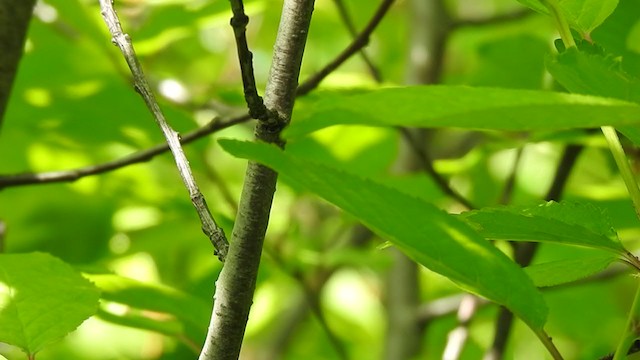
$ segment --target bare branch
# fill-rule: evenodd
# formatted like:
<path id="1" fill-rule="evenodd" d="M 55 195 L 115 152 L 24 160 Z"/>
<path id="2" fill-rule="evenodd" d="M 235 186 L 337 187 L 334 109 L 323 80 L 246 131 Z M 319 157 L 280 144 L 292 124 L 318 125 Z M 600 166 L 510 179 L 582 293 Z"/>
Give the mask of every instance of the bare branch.
<path id="1" fill-rule="evenodd" d="M 515 21 L 523 19 L 536 13 L 526 8 L 523 9 L 507 13 L 500 14 L 484 18 L 470 19 L 463 19 L 453 20 L 451 24 L 451 28 L 470 27 L 474 27 L 491 25 L 498 24 Z"/>
<path id="2" fill-rule="evenodd" d="M 222 229 L 217 225 L 210 212 L 205 199 L 200 191 L 193 175 L 187 159 L 182 149 L 178 133 L 172 129 L 166 121 L 145 77 L 136 55 L 129 36 L 123 32 L 117 15 L 113 8 L 112 0 L 100 0 L 101 12 L 112 36 L 112 42 L 120 48 L 133 75 L 135 89 L 142 97 L 147 107 L 151 112 L 162 131 L 173 155 L 181 177 L 189 193 L 192 202 L 199 216 L 203 231 L 208 237 L 216 250 L 219 260 L 224 261 L 228 251 L 228 242 Z"/>
<path id="3" fill-rule="evenodd" d="M 241 71 L 245 98 L 249 111 L 249 113 L 252 118 L 264 121 L 268 120 L 267 110 L 262 99 L 258 94 L 256 86 L 253 65 L 253 55 L 248 47 L 246 35 L 246 27 L 249 21 L 249 17 L 245 14 L 243 0 L 230 0 L 233 16 L 230 22 L 234 32 Z"/>
<path id="4" fill-rule="evenodd" d="M 213 309 L 206 339 L 199 360 L 227 359 L 232 360 L 238 359 L 252 302 L 265 234 L 277 179 L 277 173 L 271 169 L 251 160 L 248 164 L 237 217 L 235 222 L 227 260 L 218 278 Z M 314 0 L 285 0 L 274 50 L 273 60 L 265 96 L 265 104 L 268 110 L 269 120 L 256 124 L 255 137 L 260 141 L 284 145 L 279 132 L 290 122 L 298 81 L 299 73 L 314 5 Z"/>
<path id="5" fill-rule="evenodd" d="M 348 12 L 343 0 L 333 0 L 338 10 L 340 16 L 343 22 L 347 28 L 349 32 L 354 38 L 358 38 L 358 34 L 352 19 Z M 377 83 L 381 83 L 383 79 L 380 70 L 376 66 L 363 48 L 359 52 L 362 59 L 366 65 L 370 73 L 373 78 Z"/>
<path id="6" fill-rule="evenodd" d="M 133 164 L 145 162 L 169 150 L 168 144 L 166 142 L 132 154 L 119 159 L 99 164 L 87 166 L 69 170 L 65 170 L 37 173 L 28 173 L 8 175 L 0 175 L 0 190 L 10 187 L 75 181 L 84 177 L 109 172 Z M 248 115 L 244 115 L 225 121 L 214 120 L 205 126 L 196 130 L 190 132 L 180 138 L 181 145 L 187 144 L 208 135 L 246 121 L 250 119 Z"/>
<path id="7" fill-rule="evenodd" d="M 476 207 L 468 200 L 449 186 L 448 182 L 434 169 L 432 161 L 426 152 L 416 141 L 407 128 L 399 127 L 398 129 L 406 141 L 412 148 L 417 158 L 420 162 L 422 167 L 435 182 L 442 192 L 458 202 L 469 210 L 476 209 Z"/>
<path id="8" fill-rule="evenodd" d="M 395 0 L 383 0 L 370 21 L 365 28 L 353 41 L 350 45 L 331 62 L 318 72 L 312 76 L 297 88 L 297 95 L 305 95 L 318 86 L 322 80 L 341 65 L 352 56 L 368 44 L 371 35 L 383 18 Z"/>

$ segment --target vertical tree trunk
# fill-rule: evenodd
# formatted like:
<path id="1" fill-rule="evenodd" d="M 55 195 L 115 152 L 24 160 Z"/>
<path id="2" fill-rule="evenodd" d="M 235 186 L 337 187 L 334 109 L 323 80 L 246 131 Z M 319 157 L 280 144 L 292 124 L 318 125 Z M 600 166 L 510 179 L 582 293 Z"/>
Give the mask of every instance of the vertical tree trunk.
<path id="1" fill-rule="evenodd" d="M 13 82 L 17 71 L 19 62 L 23 52 L 24 42 L 26 35 L 35 0 L 0 0 L 0 107 L 0 129 L 2 125 L 2 120 L 4 116 Z"/>
<path id="2" fill-rule="evenodd" d="M 266 167 L 254 162 L 249 162 L 236 220 L 232 234 L 228 256 L 217 283 L 213 311 L 207 336 L 200 360 L 225 359 L 238 359 L 255 288 L 262 248 L 278 174 Z M 282 145 L 279 135 L 281 130 L 290 122 L 301 63 L 314 4 L 314 0 L 285 0 L 280 24 L 274 50 L 273 61 L 265 96 L 265 104 L 270 114 L 268 121 L 258 123 L 255 132 L 256 140 Z"/>

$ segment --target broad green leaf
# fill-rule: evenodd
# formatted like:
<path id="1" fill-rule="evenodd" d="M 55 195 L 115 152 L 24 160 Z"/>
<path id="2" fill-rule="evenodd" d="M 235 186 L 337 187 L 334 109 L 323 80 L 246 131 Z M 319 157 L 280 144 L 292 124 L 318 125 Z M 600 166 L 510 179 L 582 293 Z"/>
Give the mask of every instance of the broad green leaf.
<path id="1" fill-rule="evenodd" d="M 209 305 L 200 299 L 189 295 L 173 288 L 157 284 L 147 284 L 131 279 L 111 274 L 85 275 L 98 286 L 102 291 L 102 299 L 119 303 L 135 308 L 143 310 L 147 310 L 169 314 L 182 321 L 187 326 L 206 328 L 207 320 L 210 315 Z"/>
<path id="2" fill-rule="evenodd" d="M 581 49 L 571 48 L 547 60 L 546 65 L 555 80 L 572 93 L 591 95 L 613 98 L 640 103 L 640 80 L 623 71 L 620 60 L 604 53 L 603 49 L 591 45 L 581 44 Z"/>
<path id="3" fill-rule="evenodd" d="M 489 88 L 478 88 L 462 86 L 416 86 L 388 88 L 355 92 L 351 91 L 322 92 L 302 100 L 302 106 L 297 106 L 294 114 L 295 120 L 285 132 L 286 137 L 296 137 L 323 128 L 340 124 L 360 124 L 374 126 L 441 127 L 516 131 L 537 130 L 553 130 L 595 127 L 606 125 L 618 126 L 640 123 L 640 105 L 620 100 L 572 94 L 541 91 Z"/>
<path id="4" fill-rule="evenodd" d="M 98 304 L 99 292 L 97 288 L 68 265 L 59 259 L 44 253 L 29 253 L 27 254 L 0 254 L 0 341 L 19 347 L 29 354 L 35 354 L 46 346 L 60 339 L 80 325 L 83 321 L 96 312 Z"/>
<path id="5" fill-rule="evenodd" d="M 220 140 L 222 147 L 235 156 L 258 161 L 276 170 L 287 180 L 301 188 L 307 189 L 351 214 L 386 240 L 390 241 L 422 265 L 449 278 L 463 288 L 506 306 L 534 329 L 541 329 L 545 322 L 547 311 L 543 298 L 523 271 L 502 253 L 460 221 L 424 201 L 389 188 L 373 181 L 306 160 L 298 159 L 272 145 L 228 140 Z"/>
<path id="6" fill-rule="evenodd" d="M 619 0 L 557 0 L 560 9 L 571 27 L 584 35 L 588 34 L 605 20 L 615 9 Z"/>
<path id="7" fill-rule="evenodd" d="M 590 257 L 575 259 L 555 261 L 533 265 L 525 268 L 525 272 L 529 275 L 537 287 L 548 287 L 573 282 L 597 273 L 605 269 L 612 263 L 619 259 L 613 254 L 606 254 L 596 257 Z"/>
<path id="8" fill-rule="evenodd" d="M 561 14 L 567 21 L 571 27 L 583 34 L 588 34 L 605 20 L 615 9 L 618 3 L 618 0 L 523 0 L 517 0 L 521 3 L 537 11 L 549 15 L 549 11 L 544 3 L 555 2 Z"/>
<path id="9" fill-rule="evenodd" d="M 460 216 L 480 234 L 488 239 L 501 240 L 547 242 L 582 246 L 610 251 L 617 254 L 624 254 L 626 251 L 610 224 L 608 217 L 603 211 L 591 205 L 574 202 L 549 202 L 533 207 L 509 206 L 486 208 L 460 214 Z"/>
<path id="10" fill-rule="evenodd" d="M 547 60 L 546 66 L 556 81 L 571 92 L 576 93 L 615 98 L 640 103 L 640 79 L 628 74 L 622 69 L 620 60 L 610 55 L 606 55 L 602 49 L 592 45 L 580 43 L 581 49 L 571 48 Z M 636 144 L 640 144 L 640 136 L 636 126 L 621 126 L 617 128 Z"/>

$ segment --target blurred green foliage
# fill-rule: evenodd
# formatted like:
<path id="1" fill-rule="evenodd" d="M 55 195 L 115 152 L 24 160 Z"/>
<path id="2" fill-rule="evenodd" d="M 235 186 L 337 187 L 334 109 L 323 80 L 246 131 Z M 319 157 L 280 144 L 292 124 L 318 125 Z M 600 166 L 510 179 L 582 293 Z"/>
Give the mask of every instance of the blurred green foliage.
<path id="1" fill-rule="evenodd" d="M 113 293 L 103 295 L 98 315 L 90 318 L 63 340 L 41 350 L 37 359 L 195 359 L 209 319 L 203 310 L 210 306 L 220 268 L 168 153 L 149 161 L 73 182 L 0 188 L 0 220 L 7 225 L 2 247 L 6 253 L 48 252 L 92 276 L 111 276 Z M 253 308 L 243 350 L 243 359 L 339 359 L 325 328 L 330 328 L 352 359 L 379 359 L 384 349 L 386 304 L 385 279 L 393 261 L 388 250 L 377 248 L 385 240 L 360 234 L 354 219 L 290 184 L 280 183 L 274 204 Z M 50 0 L 41 3 L 31 24 L 26 49 L 0 134 L 0 175 L 72 169 L 113 160 L 162 142 L 162 136 L 132 86 L 130 76 L 102 21 L 97 2 L 86 0 Z M 122 0 L 115 3 L 170 123 L 181 133 L 199 127 L 215 116 L 227 117 L 242 112 L 244 103 L 227 0 Z M 531 134 L 445 130 L 433 134 L 431 149 L 435 168 L 450 179 L 453 186 L 474 203 L 484 206 L 497 204 L 513 168 L 517 148 L 523 148 L 511 201 L 528 206 L 542 197 L 552 179 L 561 148 L 568 143 L 588 144 L 570 178 L 563 197 L 605 208 L 624 245 L 633 252 L 638 246 L 638 221 L 603 140 L 599 135 L 574 131 Z M 559 89 L 543 66 L 554 53 L 553 39 L 557 37 L 551 19 L 533 11 L 508 21 L 456 27 L 446 39 L 442 75 L 443 84 L 529 89 Z M 624 274 L 608 280 L 549 289 L 544 293 L 550 312 L 547 329 L 567 359 L 594 359 L 614 350 L 638 281 Z M 307 137 L 292 140 L 288 148 L 294 155 L 373 178 L 451 211 L 459 211 L 423 171 L 397 171 L 396 160 L 403 153 L 399 133 L 392 129 L 343 126 L 324 129 Z M 251 124 L 243 124 L 206 137 L 185 147 L 188 158 L 215 218 L 230 235 L 246 163 L 222 151 L 216 140 L 222 137 L 245 139 L 251 137 Z M 413 30 L 411 1 L 398 1 L 385 18 L 366 49 L 383 76 L 385 84 L 404 85 L 412 63 L 410 38 Z M 621 0 L 613 14 L 594 30 L 584 27 L 593 41 L 621 62 L 615 69 L 637 77 L 640 72 L 638 0 Z M 313 74 L 349 44 L 351 38 L 331 0 L 317 0 L 300 79 Z M 245 2 L 250 21 L 248 33 L 259 90 L 265 87 L 282 1 L 258 0 Z M 455 19 L 480 20 L 523 10 L 514 0 L 448 0 L 445 6 Z M 478 359 L 491 342 L 496 306 L 485 306 L 474 319 L 462 359 Z M 441 359 L 448 333 L 457 325 L 454 313 L 431 320 L 423 337 L 420 358 Z M 361 57 L 354 56 L 322 83 L 327 89 L 374 85 Z M 544 350 L 524 324 L 517 322 L 505 358 L 544 358 Z M 459 294 L 457 286 L 422 267 L 419 274 L 420 296 L 425 302 Z M 545 244 L 535 260 L 540 262 L 575 258 L 590 254 L 582 249 Z M 363 28 L 376 8 L 370 0 L 345 1 L 357 29 Z M 13 360 L 27 357 L 16 348 L 0 343 L 0 355 Z M 307 301 L 308 293 L 315 294 L 325 317 L 321 321 Z M 632 163 L 638 167 L 637 151 L 628 143 Z M 559 66 L 570 60 L 570 52 L 555 60 Z M 196 325 L 193 314 L 203 316 Z"/>

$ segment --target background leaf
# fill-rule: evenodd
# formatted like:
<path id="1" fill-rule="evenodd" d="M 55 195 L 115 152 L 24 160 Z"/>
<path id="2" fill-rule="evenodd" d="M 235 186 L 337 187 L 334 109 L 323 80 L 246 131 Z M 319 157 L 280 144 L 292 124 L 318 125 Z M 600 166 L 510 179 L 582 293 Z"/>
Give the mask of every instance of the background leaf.
<path id="1" fill-rule="evenodd" d="M 44 253 L 31 253 L 27 254 L 0 254 L 0 325 L 0 341 L 20 347 L 29 354 L 34 354 L 53 342 L 59 340 L 96 312 L 98 303 L 99 293 L 97 288 L 68 265 L 55 257 Z"/>
<path id="2" fill-rule="evenodd" d="M 224 149 L 236 156 L 261 162 L 273 168 L 290 181 L 318 195 L 354 216 L 384 238 L 390 241 L 424 266 L 447 277 L 466 289 L 508 307 L 534 329 L 541 329 L 545 322 L 547 311 L 541 295 L 519 267 L 498 250 L 476 234 L 468 227 L 451 216 L 428 203 L 371 181 L 321 165 L 296 159 L 272 145 L 226 140 L 219 141 Z"/>
<path id="3" fill-rule="evenodd" d="M 112 274 L 85 275 L 98 286 L 102 292 L 101 299 L 126 305 L 133 309 L 140 310 L 145 310 L 167 314 L 174 318 L 179 320 L 179 323 L 167 319 L 157 320 L 148 317 L 134 316 L 120 316 L 103 311 L 100 313 L 105 320 L 125 323 L 129 326 L 157 331 L 169 335 L 174 335 L 184 329 L 196 334 L 205 335 L 207 320 L 210 315 L 209 304 L 200 299 L 167 286 L 156 284 L 149 284 Z"/>
<path id="4" fill-rule="evenodd" d="M 474 88 L 462 86 L 417 86 L 388 88 L 364 91 L 345 91 L 323 92 L 305 99 L 302 106 L 296 108 L 295 119 L 285 133 L 286 137 L 294 137 L 333 125 L 344 124 L 362 124 L 374 126 L 443 127 L 520 131 L 531 130 L 553 130 L 595 127 L 606 125 L 628 125 L 640 122 L 640 105 L 618 100 L 579 95 L 540 91 L 491 88 Z"/>
<path id="5" fill-rule="evenodd" d="M 532 265 L 525 268 L 525 272 L 529 275 L 537 287 L 546 287 L 569 283 L 597 273 L 605 269 L 612 263 L 618 259 L 614 254 L 607 254 L 596 257 L 587 257 L 575 259 L 555 261 Z"/>
<path id="6" fill-rule="evenodd" d="M 627 251 L 620 242 L 605 213 L 601 210 L 587 204 L 571 202 L 550 202 L 533 207 L 509 206 L 485 208 L 460 214 L 461 218 L 487 239 L 502 240 L 551 242 L 570 245 L 576 245 L 605 250 L 621 255 Z"/>

